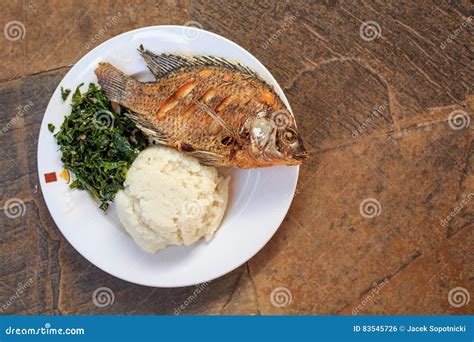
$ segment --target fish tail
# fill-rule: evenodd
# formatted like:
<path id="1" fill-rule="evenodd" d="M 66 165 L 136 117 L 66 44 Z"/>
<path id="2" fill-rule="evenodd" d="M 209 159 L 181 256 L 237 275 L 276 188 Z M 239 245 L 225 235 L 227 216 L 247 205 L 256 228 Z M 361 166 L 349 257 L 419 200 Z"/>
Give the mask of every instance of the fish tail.
<path id="1" fill-rule="evenodd" d="M 100 84 L 101 88 L 110 100 L 122 104 L 126 103 L 126 100 L 130 93 L 131 87 L 136 81 L 132 78 L 121 71 L 109 63 L 99 63 L 99 66 L 96 68 L 95 73 L 98 79 L 98 83 Z"/>

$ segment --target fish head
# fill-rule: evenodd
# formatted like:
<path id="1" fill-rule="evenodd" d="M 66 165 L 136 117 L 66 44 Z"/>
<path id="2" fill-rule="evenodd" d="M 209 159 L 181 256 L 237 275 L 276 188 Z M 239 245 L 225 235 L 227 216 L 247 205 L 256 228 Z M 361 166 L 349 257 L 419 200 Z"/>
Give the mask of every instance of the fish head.
<path id="1" fill-rule="evenodd" d="M 253 158 L 258 161 L 263 165 L 267 164 L 272 165 L 299 165 L 304 160 L 308 158 L 308 154 L 303 144 L 303 141 L 296 128 L 294 117 L 286 110 L 279 110 L 272 112 L 259 112 L 251 121 L 249 125 L 249 134 L 250 138 L 249 151 Z"/>

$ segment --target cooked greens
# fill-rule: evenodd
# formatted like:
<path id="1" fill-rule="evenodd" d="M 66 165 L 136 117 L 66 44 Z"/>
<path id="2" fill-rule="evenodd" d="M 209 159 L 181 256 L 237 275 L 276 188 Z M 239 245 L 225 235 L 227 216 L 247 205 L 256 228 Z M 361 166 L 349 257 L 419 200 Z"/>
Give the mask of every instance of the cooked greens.
<path id="1" fill-rule="evenodd" d="M 61 96 L 64 102 L 66 100 L 71 91 L 70 89 L 64 89 L 61 85 Z"/>
<path id="2" fill-rule="evenodd" d="M 120 109 L 121 114 L 114 113 L 111 104 L 105 95 L 95 84 L 91 83 L 87 92 L 81 93 L 80 88 L 82 84 L 78 86 L 72 97 L 72 113 L 66 117 L 60 128 L 59 132 L 54 135 L 60 147 L 63 165 L 74 174 L 75 180 L 70 184 L 71 188 L 83 189 L 87 190 L 97 199 L 101 202 L 100 208 L 106 210 L 113 199 L 118 190 L 122 189 L 128 169 L 140 151 L 146 147 L 146 138 L 129 118 L 122 113 L 128 110 L 122 107 Z"/>

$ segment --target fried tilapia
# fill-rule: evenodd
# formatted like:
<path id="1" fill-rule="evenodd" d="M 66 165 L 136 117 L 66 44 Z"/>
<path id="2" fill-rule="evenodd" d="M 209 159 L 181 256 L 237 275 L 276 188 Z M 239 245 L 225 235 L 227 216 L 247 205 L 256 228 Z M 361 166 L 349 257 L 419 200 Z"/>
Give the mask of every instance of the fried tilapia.
<path id="1" fill-rule="evenodd" d="M 301 138 L 297 131 L 294 118 L 271 86 L 265 82 L 254 72 L 246 67 L 217 57 L 207 56 L 186 57 L 177 55 L 165 54 L 156 55 L 141 46 L 139 50 L 147 65 L 156 78 L 156 82 L 142 83 L 127 75 L 109 63 L 100 63 L 95 72 L 102 89 L 109 99 L 122 105 L 135 112 L 129 116 L 143 132 L 165 145 L 171 146 L 196 158 L 206 165 L 248 168 L 279 165 L 298 165 L 308 157 Z"/>

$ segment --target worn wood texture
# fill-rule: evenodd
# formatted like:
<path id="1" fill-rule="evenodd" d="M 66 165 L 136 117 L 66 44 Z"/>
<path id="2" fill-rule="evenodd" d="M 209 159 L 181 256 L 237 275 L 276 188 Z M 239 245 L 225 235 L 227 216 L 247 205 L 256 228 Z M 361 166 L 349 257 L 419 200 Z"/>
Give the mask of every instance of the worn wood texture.
<path id="1" fill-rule="evenodd" d="M 2 26 L 19 20 L 20 40 L 13 34 L 0 36 L 0 119 L 2 208 L 14 197 L 25 202 L 24 215 L 9 219 L 5 208 L 1 217 L 0 311 L 6 314 L 474 314 L 474 306 L 466 301 L 474 292 L 474 173 L 472 66 L 472 19 L 468 1 L 323 1 L 260 1 L 256 2 L 160 1 L 85 2 L 28 0 L 4 2 L 0 16 Z M 192 21 L 241 45 L 263 62 L 282 85 L 295 113 L 302 134 L 313 152 L 310 160 L 302 166 L 297 193 L 285 221 L 268 245 L 244 266 L 200 288 L 159 289 L 135 285 L 116 279 L 90 264 L 69 245 L 51 219 L 39 189 L 36 158 L 39 127 L 49 98 L 70 66 L 97 44 L 115 35 L 139 27 L 162 24 L 184 24 Z M 112 305 L 98 307 L 92 301 L 93 292 L 100 287 L 111 288 L 115 297 Z M 376 212 L 362 209 L 369 198 Z M 448 120 L 455 110 L 461 121 Z M 364 31 L 364 22 L 375 22 Z M 453 213 L 452 219 L 441 221 Z"/>

